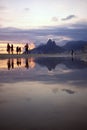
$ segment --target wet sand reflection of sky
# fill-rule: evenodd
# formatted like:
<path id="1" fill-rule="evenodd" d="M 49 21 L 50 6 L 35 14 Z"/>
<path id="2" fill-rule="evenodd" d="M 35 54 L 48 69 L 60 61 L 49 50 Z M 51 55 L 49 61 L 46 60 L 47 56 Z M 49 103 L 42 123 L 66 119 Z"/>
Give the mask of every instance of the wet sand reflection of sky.
<path id="1" fill-rule="evenodd" d="M 71 58 L 64 58 L 60 57 L 62 58 L 39 58 L 19 59 L 10 59 L 0 60 L 1 64 L 2 63 L 0 67 L 1 74 L 0 81 L 1 83 L 5 83 L 6 82 L 11 83 L 23 81 L 39 81 L 48 84 L 66 83 L 70 85 L 75 85 L 80 87 L 81 86 L 86 87 L 87 81 L 87 63 L 78 59 L 74 59 L 73 62 Z M 6 77 L 8 78 L 5 78 Z"/>
<path id="2" fill-rule="evenodd" d="M 46 129 L 50 130 L 51 129 L 56 130 L 60 129 L 63 130 L 67 129 L 74 130 L 86 130 L 87 128 L 87 105 L 86 101 L 87 95 L 87 63 L 83 61 L 76 59 L 73 60 L 69 58 L 38 58 L 34 59 L 19 59 L 17 62 L 17 59 L 9 59 L 3 60 L 4 67 L 0 67 L 0 129 L 6 130 L 7 129 L 17 129 L 22 130 L 26 129 L 26 130 L 30 129 L 34 130 L 41 129 Z M 10 62 L 11 66 L 9 69 L 8 65 L 8 61 Z M 12 69 L 12 61 L 14 61 L 13 64 L 14 64 Z M 31 68 L 31 63 L 34 64 Z"/>

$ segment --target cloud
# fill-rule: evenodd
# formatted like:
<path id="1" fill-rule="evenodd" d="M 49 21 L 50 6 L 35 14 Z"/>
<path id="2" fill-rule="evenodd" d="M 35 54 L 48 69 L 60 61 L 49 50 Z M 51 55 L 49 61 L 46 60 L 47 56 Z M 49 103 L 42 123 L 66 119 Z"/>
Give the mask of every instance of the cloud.
<path id="1" fill-rule="evenodd" d="M 6 6 L 0 6 L 0 11 L 4 11 L 8 9 L 7 8 Z"/>
<path id="2" fill-rule="evenodd" d="M 76 92 L 70 89 L 62 89 L 62 91 L 64 91 L 69 94 L 74 94 Z"/>
<path id="3" fill-rule="evenodd" d="M 30 8 L 24 8 L 25 11 L 30 11 Z"/>
<path id="4" fill-rule="evenodd" d="M 71 27 L 78 29 L 87 29 L 87 20 L 82 21 L 84 20 L 80 21 L 79 21 L 71 25 Z"/>
<path id="5" fill-rule="evenodd" d="M 76 18 L 76 15 L 70 15 L 66 17 L 61 19 L 63 21 L 72 20 L 70 19 Z M 58 18 L 56 17 L 52 17 L 52 21 L 55 22 L 59 21 L 58 20 Z"/>
<path id="6" fill-rule="evenodd" d="M 52 91 L 55 95 L 58 91 L 58 88 L 53 88 Z"/>
<path id="7" fill-rule="evenodd" d="M 43 27 L 38 29 L 20 29 L 11 27 L 7 28 L 3 28 L 1 25 L 0 30 L 0 40 L 11 40 L 16 41 L 14 40 L 20 41 L 24 41 L 24 40 L 28 41 L 28 40 L 33 42 L 37 45 L 41 44 L 42 43 L 46 43 L 49 38 L 53 39 L 54 40 L 55 40 L 58 45 L 62 45 L 66 43 L 68 41 L 73 40 L 77 41 L 78 40 L 82 40 L 87 41 L 87 22 L 81 21 L 80 22 L 76 22 L 78 23 L 64 25 L 60 27 L 60 26 Z"/>
<path id="8" fill-rule="evenodd" d="M 70 20 L 74 18 L 76 18 L 76 16 L 74 15 L 70 15 L 65 18 L 60 19 L 63 21 Z"/>
<path id="9" fill-rule="evenodd" d="M 52 21 L 55 22 L 59 21 L 58 20 L 58 18 L 56 17 L 52 17 Z"/>
<path id="10" fill-rule="evenodd" d="M 1 23 L 0 25 L 0 28 L 3 27 Z M 1 22 L 1 18 L 0 20 Z"/>
<path id="11" fill-rule="evenodd" d="M 0 21 L 3 23 L 4 22 L 10 22 L 11 20 L 9 18 L 5 17 L 0 17 Z"/>

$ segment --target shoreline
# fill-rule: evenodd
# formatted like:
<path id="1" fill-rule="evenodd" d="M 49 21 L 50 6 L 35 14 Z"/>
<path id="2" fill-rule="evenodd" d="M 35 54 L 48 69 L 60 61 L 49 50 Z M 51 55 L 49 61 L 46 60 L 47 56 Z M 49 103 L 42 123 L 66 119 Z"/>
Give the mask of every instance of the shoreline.
<path id="1" fill-rule="evenodd" d="M 61 57 L 70 58 L 68 57 L 73 58 L 77 58 L 83 60 L 87 62 L 87 53 L 85 53 L 74 55 L 73 56 L 69 54 L 8 54 L 4 53 L 6 54 L 0 54 L 0 59 L 4 59 L 15 58 L 29 58 L 34 57 L 32 58 L 41 57 Z"/>
<path id="2" fill-rule="evenodd" d="M 14 58 L 24 58 L 37 57 L 73 57 L 71 55 L 67 54 L 0 54 L 0 59 Z"/>

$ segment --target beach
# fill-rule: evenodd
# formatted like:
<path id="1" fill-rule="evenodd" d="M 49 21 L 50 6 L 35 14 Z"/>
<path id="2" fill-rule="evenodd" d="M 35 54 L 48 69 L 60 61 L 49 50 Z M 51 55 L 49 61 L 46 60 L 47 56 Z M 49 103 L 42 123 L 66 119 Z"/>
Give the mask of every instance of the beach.
<path id="1" fill-rule="evenodd" d="M 4 59 L 13 58 L 24 58 L 37 57 L 68 57 L 75 58 L 82 60 L 84 60 L 86 63 L 87 59 L 87 53 L 83 53 L 75 55 L 74 54 L 73 57 L 71 56 L 73 55 L 68 54 L 8 54 L 4 53 L 6 54 L 0 54 L 0 59 Z"/>
<path id="2" fill-rule="evenodd" d="M 18 55 L 14 54 L 2 54 L 2 56 L 0 59 L 0 129 L 3 130 L 14 130 L 12 129 L 19 130 L 40 130 L 38 129 L 45 130 L 56 130 L 60 129 L 63 130 L 67 129 L 74 130 L 86 130 L 87 128 L 87 108 L 87 103 L 85 99 L 87 98 L 87 62 L 85 62 L 77 58 L 67 57 L 61 57 L 64 55 L 34 55 L 22 54 Z"/>

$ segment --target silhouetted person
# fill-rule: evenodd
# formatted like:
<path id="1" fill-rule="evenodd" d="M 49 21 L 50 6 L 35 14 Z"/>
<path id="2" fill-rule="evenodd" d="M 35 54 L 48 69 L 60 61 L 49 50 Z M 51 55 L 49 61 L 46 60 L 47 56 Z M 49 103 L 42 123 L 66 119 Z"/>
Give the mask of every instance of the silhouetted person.
<path id="1" fill-rule="evenodd" d="M 10 53 L 10 46 L 8 42 L 7 47 L 7 51 L 9 55 Z"/>
<path id="2" fill-rule="evenodd" d="M 28 70 L 29 66 L 28 59 L 26 59 L 26 64 L 25 66 Z"/>
<path id="3" fill-rule="evenodd" d="M 28 54 L 28 44 L 26 44 L 25 47 L 25 53 Z"/>
<path id="4" fill-rule="evenodd" d="M 13 43 L 11 46 L 11 53 L 13 54 L 14 49 L 13 48 Z"/>
<path id="5" fill-rule="evenodd" d="M 16 49 L 17 55 L 19 51 L 19 47 L 17 45 Z"/>
<path id="6" fill-rule="evenodd" d="M 71 54 L 73 57 L 74 52 L 75 51 L 71 50 Z"/>
<path id="7" fill-rule="evenodd" d="M 19 54 L 21 54 L 21 47 L 19 47 Z"/>

